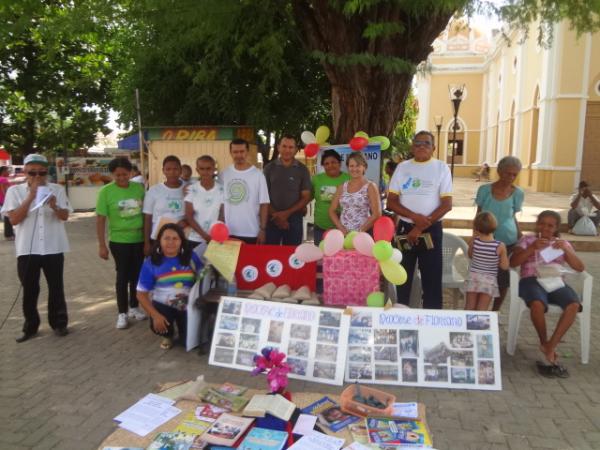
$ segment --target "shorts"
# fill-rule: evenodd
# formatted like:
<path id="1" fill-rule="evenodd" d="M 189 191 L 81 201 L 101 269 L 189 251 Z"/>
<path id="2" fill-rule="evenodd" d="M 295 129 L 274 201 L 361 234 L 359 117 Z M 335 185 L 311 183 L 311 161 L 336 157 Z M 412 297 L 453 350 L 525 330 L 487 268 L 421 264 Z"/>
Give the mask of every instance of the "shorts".
<path id="1" fill-rule="evenodd" d="M 468 276 L 465 282 L 465 289 L 467 293 L 471 292 L 487 294 L 494 298 L 499 296 L 499 290 L 496 276 L 492 274 L 487 274 L 475 272 L 469 272 Z"/>
<path id="2" fill-rule="evenodd" d="M 553 304 L 559 306 L 564 310 L 567 306 L 573 303 L 580 303 L 580 301 L 577 294 L 570 286 L 566 285 L 550 293 L 546 292 L 538 282 L 536 277 L 527 277 L 521 279 L 519 283 L 519 295 L 526 303 L 528 307 L 533 300 L 541 301 L 544 303 L 546 312 L 548 308 L 548 304 Z M 583 307 L 580 304 L 579 311 L 580 313 Z"/>
<path id="3" fill-rule="evenodd" d="M 505 289 L 509 288 L 510 284 L 510 276 L 509 269 L 504 270 L 499 267 L 498 268 L 497 281 L 499 289 Z M 517 243 L 506 246 L 507 250 L 507 255 L 509 259 Z"/>

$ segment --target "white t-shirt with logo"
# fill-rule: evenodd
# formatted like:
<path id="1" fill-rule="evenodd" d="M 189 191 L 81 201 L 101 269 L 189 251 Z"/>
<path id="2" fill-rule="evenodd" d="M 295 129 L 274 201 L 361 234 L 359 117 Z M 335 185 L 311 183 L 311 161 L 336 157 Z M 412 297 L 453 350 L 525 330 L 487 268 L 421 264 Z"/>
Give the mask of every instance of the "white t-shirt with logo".
<path id="1" fill-rule="evenodd" d="M 178 222 L 185 218 L 183 185 L 177 188 L 169 188 L 164 183 L 160 183 L 153 186 L 149 189 L 144 198 L 143 211 L 144 214 L 152 215 L 152 229 L 151 238 L 155 240 L 158 233 L 157 227 L 162 217 L 168 218 Z"/>
<path id="2" fill-rule="evenodd" d="M 260 222 L 259 213 L 261 204 L 269 204 L 270 202 L 266 180 L 262 172 L 253 166 L 245 170 L 239 171 L 232 164 L 222 172 L 221 177 L 223 183 L 225 199 L 224 204 L 224 212 L 225 222 L 229 230 L 230 235 L 245 237 L 256 237 L 260 229 Z"/>
<path id="3" fill-rule="evenodd" d="M 211 226 L 218 220 L 220 208 L 224 201 L 223 186 L 216 182 L 211 190 L 207 190 L 202 186 L 200 182 L 194 182 L 189 188 L 184 200 L 193 205 L 194 213 L 194 219 L 203 230 L 208 233 Z M 191 229 L 188 239 L 193 241 L 202 243 L 204 240 L 195 230 Z"/>
<path id="4" fill-rule="evenodd" d="M 452 179 L 447 164 L 439 160 L 432 158 L 424 162 L 418 162 L 413 159 L 399 163 L 393 175 L 389 187 L 389 192 L 399 195 L 400 204 L 413 212 L 427 216 L 440 206 L 442 197 L 448 197 L 452 195 Z M 409 218 L 401 216 L 402 220 L 413 223 Z"/>

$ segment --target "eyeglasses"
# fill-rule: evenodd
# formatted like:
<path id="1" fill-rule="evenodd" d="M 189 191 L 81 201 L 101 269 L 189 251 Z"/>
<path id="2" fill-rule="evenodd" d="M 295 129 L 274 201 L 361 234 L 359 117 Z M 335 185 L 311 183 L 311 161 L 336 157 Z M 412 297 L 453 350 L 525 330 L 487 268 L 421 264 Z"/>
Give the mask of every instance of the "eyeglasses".
<path id="1" fill-rule="evenodd" d="M 419 140 L 413 140 L 413 145 L 416 146 L 431 147 L 432 145 L 433 144 L 429 141 Z"/>
<path id="2" fill-rule="evenodd" d="M 47 175 L 49 173 L 46 171 L 28 171 L 27 174 L 28 175 L 33 177 L 40 176 L 42 177 Z"/>

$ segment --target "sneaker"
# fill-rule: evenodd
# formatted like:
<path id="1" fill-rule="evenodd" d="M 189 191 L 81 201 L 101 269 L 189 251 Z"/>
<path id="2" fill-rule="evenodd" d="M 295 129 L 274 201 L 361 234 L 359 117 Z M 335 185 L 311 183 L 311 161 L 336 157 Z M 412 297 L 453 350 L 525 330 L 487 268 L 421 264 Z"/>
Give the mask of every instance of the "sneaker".
<path id="1" fill-rule="evenodd" d="M 126 329 L 128 326 L 128 319 L 127 314 L 123 313 L 119 313 L 118 316 L 116 327 L 118 329 Z"/>
<path id="2" fill-rule="evenodd" d="M 135 319 L 139 321 L 147 319 L 147 315 L 146 314 L 141 308 L 137 307 L 131 307 L 128 312 L 128 317 L 132 319 Z"/>

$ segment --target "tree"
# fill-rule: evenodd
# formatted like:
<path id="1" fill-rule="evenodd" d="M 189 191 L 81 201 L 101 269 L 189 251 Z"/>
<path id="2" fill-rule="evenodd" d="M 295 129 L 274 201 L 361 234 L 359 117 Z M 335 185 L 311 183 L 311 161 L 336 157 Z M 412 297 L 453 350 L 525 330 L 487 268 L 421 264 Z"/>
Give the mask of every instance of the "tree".
<path id="1" fill-rule="evenodd" d="M 23 155 L 36 151 L 56 151 L 66 145 L 71 149 L 94 144 L 96 131 L 103 129 L 107 119 L 110 70 L 110 40 L 101 19 L 102 15 L 111 11 L 110 3 L 101 1 L 77 1 L 58 0 L 50 1 L 24 0 L 17 2 L 5 2 L 0 8 L 0 121 L 0 142 L 14 153 Z"/>
<path id="2" fill-rule="evenodd" d="M 123 30 L 124 52 L 117 60 L 123 77 L 115 87 L 114 97 L 122 122 L 129 123 L 135 120 L 133 94 L 136 87 L 140 90 L 142 121 L 144 126 L 205 124 L 246 125 L 279 135 L 284 132 L 299 134 L 303 129 L 313 129 L 329 120 L 330 108 L 327 80 L 318 62 L 302 51 L 300 39 L 290 9 L 277 0 L 250 1 L 220 0 L 166 2 L 162 0 L 150 0 L 144 3 L 133 3 L 128 11 L 129 23 Z M 267 146 L 263 146 L 267 157 Z"/>
<path id="3" fill-rule="evenodd" d="M 432 51 L 431 44 L 446 26 L 453 15 L 478 11 L 496 13 L 512 25 L 523 29 L 534 20 L 541 19 L 540 37 L 542 41 L 546 24 L 567 18 L 581 32 L 598 30 L 600 26 L 600 4 L 596 2 L 582 2 L 578 0 L 511 0 L 501 7 L 490 1 L 444 0 L 291 0 L 296 24 L 300 28 L 305 46 L 312 55 L 320 60 L 331 85 L 332 109 L 334 134 L 336 142 L 347 142 L 356 130 L 366 130 L 371 134 L 389 136 L 403 115 L 405 101 L 417 66 Z"/>
<path id="4" fill-rule="evenodd" d="M 405 102 L 405 106 L 402 120 L 398 122 L 394 130 L 390 139 L 391 143 L 391 153 L 394 159 L 398 160 L 403 159 L 407 159 L 411 157 L 411 150 L 412 140 L 416 130 L 416 122 L 418 115 L 418 104 L 411 90 Z M 437 142 L 436 146 L 440 144 Z"/>

